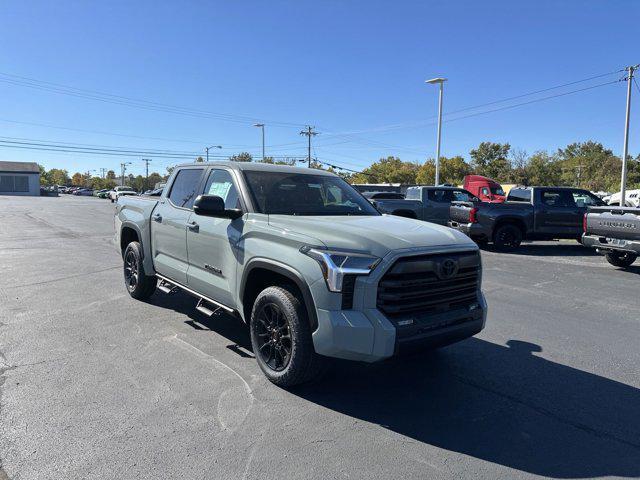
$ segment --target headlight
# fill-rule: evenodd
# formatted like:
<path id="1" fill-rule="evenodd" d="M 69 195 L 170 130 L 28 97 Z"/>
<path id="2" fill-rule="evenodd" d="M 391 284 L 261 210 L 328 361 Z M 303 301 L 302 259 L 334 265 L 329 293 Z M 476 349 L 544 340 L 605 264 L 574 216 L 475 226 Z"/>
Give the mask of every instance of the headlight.
<path id="1" fill-rule="evenodd" d="M 368 275 L 375 267 L 379 263 L 380 258 L 364 253 L 328 250 L 306 246 L 300 247 L 300 252 L 305 254 L 314 259 L 319 263 L 328 288 L 331 292 L 341 292 L 343 281 L 345 275 Z"/>

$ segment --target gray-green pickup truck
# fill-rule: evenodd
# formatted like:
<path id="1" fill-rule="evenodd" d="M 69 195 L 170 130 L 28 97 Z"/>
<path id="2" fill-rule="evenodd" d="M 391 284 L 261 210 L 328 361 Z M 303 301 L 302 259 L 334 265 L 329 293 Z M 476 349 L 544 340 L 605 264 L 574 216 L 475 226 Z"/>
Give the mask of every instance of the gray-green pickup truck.
<path id="1" fill-rule="evenodd" d="M 182 290 L 198 298 L 197 310 L 209 316 L 219 310 L 237 316 L 248 325 L 253 351 L 260 367 L 271 382 L 286 387 L 312 380 L 321 373 L 328 357 L 372 362 L 384 359 L 410 349 L 442 346 L 472 336 L 484 328 L 487 306 L 481 290 L 481 262 L 478 248 L 467 236 L 449 228 L 402 217 L 382 215 L 357 191 L 335 174 L 322 171 L 255 163 L 223 163 L 196 163 L 176 167 L 160 197 L 119 197 L 115 213 L 116 247 L 124 260 L 124 283 L 132 298 L 147 299 L 157 290 L 167 293 Z"/>

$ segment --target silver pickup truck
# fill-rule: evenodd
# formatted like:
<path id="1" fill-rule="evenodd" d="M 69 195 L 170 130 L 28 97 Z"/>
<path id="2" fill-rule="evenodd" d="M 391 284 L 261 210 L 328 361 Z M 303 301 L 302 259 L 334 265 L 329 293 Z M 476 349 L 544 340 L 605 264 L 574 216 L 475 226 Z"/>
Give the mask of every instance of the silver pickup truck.
<path id="1" fill-rule="evenodd" d="M 626 268 L 632 265 L 640 254 L 640 208 L 610 206 L 608 207 L 591 207 L 584 216 L 583 226 L 584 232 L 582 239 L 583 245 L 594 248 L 605 256 L 608 262 L 617 267 Z"/>
<path id="2" fill-rule="evenodd" d="M 326 356 L 370 362 L 385 359 L 408 349 L 442 346 L 471 336 L 484 329 L 487 305 L 481 290 L 481 261 L 477 246 L 465 235 L 449 228 L 400 217 L 382 215 L 358 192 L 336 175 L 322 171 L 255 163 L 197 163 L 176 167 L 160 198 L 120 197 L 115 210 L 116 246 L 124 261 L 124 282 L 132 298 L 147 299 L 157 290 L 167 293 L 182 290 L 198 298 L 197 310 L 209 316 L 220 310 L 238 317 L 248 325 L 256 361 L 269 380 L 284 387 L 312 380 L 322 372 Z"/>

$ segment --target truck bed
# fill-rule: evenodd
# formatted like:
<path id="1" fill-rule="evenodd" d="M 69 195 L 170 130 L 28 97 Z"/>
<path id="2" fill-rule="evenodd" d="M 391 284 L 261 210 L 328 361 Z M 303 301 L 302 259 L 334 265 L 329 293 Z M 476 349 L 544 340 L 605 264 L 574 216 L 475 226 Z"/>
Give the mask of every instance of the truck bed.
<path id="1" fill-rule="evenodd" d="M 591 207 L 586 216 L 585 235 L 597 236 L 607 238 L 640 241 L 640 208 L 600 207 Z"/>

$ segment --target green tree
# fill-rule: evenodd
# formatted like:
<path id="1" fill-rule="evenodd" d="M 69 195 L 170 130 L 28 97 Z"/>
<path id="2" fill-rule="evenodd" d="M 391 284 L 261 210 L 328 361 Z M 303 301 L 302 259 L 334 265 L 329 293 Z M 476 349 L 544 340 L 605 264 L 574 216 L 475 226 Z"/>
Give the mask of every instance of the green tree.
<path id="1" fill-rule="evenodd" d="M 483 175 L 494 179 L 498 181 L 503 181 L 509 178 L 511 171 L 511 166 L 508 157 L 511 146 L 507 143 L 503 144 L 491 142 L 482 142 L 477 148 L 470 151 L 471 161 L 471 165 L 474 172 L 479 175 Z"/>
<path id="2" fill-rule="evenodd" d="M 562 149 L 558 149 L 557 156 L 561 164 L 563 184 L 577 186 L 595 191 L 602 190 L 614 190 L 619 187 L 622 161 L 599 142 L 588 141 L 573 143 Z"/>
<path id="3" fill-rule="evenodd" d="M 81 173 L 77 172 L 72 176 L 71 181 L 73 186 L 83 186 L 85 181 L 84 177 Z"/>
<path id="4" fill-rule="evenodd" d="M 247 152 L 241 152 L 241 153 L 231 156 L 229 160 L 231 161 L 240 162 L 249 162 L 253 161 L 253 158 L 251 154 Z"/>
<path id="5" fill-rule="evenodd" d="M 529 159 L 525 168 L 524 177 L 520 183 L 527 185 L 534 185 L 557 186 L 562 184 L 562 169 L 561 164 L 557 157 L 550 155 L 545 151 L 536 151 Z"/>
<path id="6" fill-rule="evenodd" d="M 195 162 L 200 162 L 198 163 L 204 162 L 204 158 L 202 156 L 198 156 L 195 160 Z"/>
<path id="7" fill-rule="evenodd" d="M 164 178 L 158 173 L 157 172 L 153 172 L 149 174 L 148 183 L 148 188 L 151 189 L 155 188 L 156 185 L 164 182 Z"/>
<path id="8" fill-rule="evenodd" d="M 420 164 L 409 162 L 404 162 L 398 157 L 389 156 L 381 159 L 365 169 L 360 173 L 353 175 L 353 183 L 391 183 L 416 184 L 416 178 L 420 168 Z"/>
<path id="9" fill-rule="evenodd" d="M 108 170 L 106 174 L 106 177 L 107 179 L 116 180 L 116 175 L 114 171 L 112 170 Z"/>
<path id="10" fill-rule="evenodd" d="M 464 176 L 471 173 L 471 166 L 460 156 L 450 157 L 452 158 L 440 157 L 440 183 L 449 183 L 455 185 L 461 185 L 463 181 Z M 424 185 L 433 185 L 435 181 L 435 159 L 429 159 L 421 166 L 416 177 L 416 183 Z"/>

